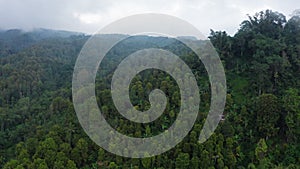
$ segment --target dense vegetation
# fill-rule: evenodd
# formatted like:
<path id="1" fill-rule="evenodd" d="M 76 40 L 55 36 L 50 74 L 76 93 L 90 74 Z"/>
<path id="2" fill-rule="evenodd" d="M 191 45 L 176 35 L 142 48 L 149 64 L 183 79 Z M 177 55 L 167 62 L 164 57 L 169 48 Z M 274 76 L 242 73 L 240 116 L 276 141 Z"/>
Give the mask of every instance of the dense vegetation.
<path id="1" fill-rule="evenodd" d="M 122 59 L 134 51 L 148 47 L 154 47 L 166 49 L 180 56 L 191 68 L 196 77 L 201 93 L 201 102 L 198 119 L 192 130 L 181 143 L 171 150 L 156 157 L 141 159 L 124 158 L 107 152 L 92 142 L 79 125 L 72 103 L 71 87 L 72 73 L 76 58 L 83 45 L 90 36 L 81 35 L 63 32 L 58 33 L 42 34 L 37 32 L 25 33 L 17 30 L 0 32 L 0 164 L 0 168 L 10 169 L 35 168 L 41 169 L 50 168 L 153 168 L 161 169 L 174 168 L 287 168 L 300 168 L 300 75 L 300 11 L 295 13 L 288 21 L 283 14 L 268 10 L 259 13 L 242 22 L 238 31 L 234 36 L 230 36 L 224 31 L 211 31 L 209 38 L 218 51 L 225 68 L 228 86 L 228 91 L 224 117 L 214 134 L 203 144 L 198 143 L 198 137 L 209 108 L 210 90 L 207 74 L 202 64 L 192 52 L 188 50 L 179 42 L 160 37 L 140 37 L 129 39 L 115 46 L 105 58 L 102 67 L 115 68 Z M 172 77 L 159 70 L 150 70 L 144 71 L 135 77 L 130 86 L 130 95 L 132 103 L 140 110 L 147 110 L 149 106 L 148 96 L 150 91 L 156 88 L 163 90 L 168 96 L 168 103 L 164 114 L 155 121 L 148 124 L 139 124 L 131 122 L 119 115 L 112 102 L 109 88 L 113 69 L 98 73 L 96 87 L 97 99 L 101 108 L 110 124 L 122 133 L 137 137 L 149 137 L 163 131 L 173 123 L 178 112 L 180 96 L 178 87 Z"/>

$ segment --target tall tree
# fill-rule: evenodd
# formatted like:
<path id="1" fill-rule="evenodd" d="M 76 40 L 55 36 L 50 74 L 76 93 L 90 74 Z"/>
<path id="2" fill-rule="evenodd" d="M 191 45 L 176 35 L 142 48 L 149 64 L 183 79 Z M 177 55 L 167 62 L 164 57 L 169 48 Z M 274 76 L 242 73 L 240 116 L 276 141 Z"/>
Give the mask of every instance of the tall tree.
<path id="1" fill-rule="evenodd" d="M 280 116 L 280 113 L 279 115 L 281 109 L 279 105 L 277 97 L 272 94 L 262 94 L 262 95 L 258 97 L 257 101 L 255 102 L 256 122 L 258 135 L 267 139 L 272 136 L 273 136 L 277 135 L 278 129 L 277 122 Z"/>

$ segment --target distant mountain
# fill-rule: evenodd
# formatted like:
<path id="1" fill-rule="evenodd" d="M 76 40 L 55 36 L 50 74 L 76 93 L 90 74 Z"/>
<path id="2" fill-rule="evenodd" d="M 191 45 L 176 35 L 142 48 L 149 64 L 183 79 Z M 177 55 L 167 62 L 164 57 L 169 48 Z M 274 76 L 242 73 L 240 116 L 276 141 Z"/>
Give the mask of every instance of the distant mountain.
<path id="1" fill-rule="evenodd" d="M 40 29 L 36 29 L 31 32 L 28 32 L 29 34 L 38 39 L 42 39 L 54 37 L 61 37 L 65 38 L 75 35 L 82 35 L 85 33 L 75 32 L 60 30 L 55 30 L 39 28 Z"/>
<path id="2" fill-rule="evenodd" d="M 198 40 L 197 37 L 193 36 L 179 36 L 176 38 L 180 39 L 193 40 L 194 41 Z"/>
<path id="3" fill-rule="evenodd" d="M 0 39 L 5 40 L 3 39 L 13 38 L 21 36 L 27 35 L 31 37 L 35 40 L 39 40 L 48 38 L 59 37 L 65 37 L 63 38 L 69 37 L 73 35 L 80 35 L 84 34 L 79 32 L 75 32 L 60 30 L 55 30 L 40 28 L 30 31 L 26 31 L 19 29 L 1 30 L 0 31 Z"/>
<path id="4" fill-rule="evenodd" d="M 83 35 L 83 33 L 66 31 L 58 30 L 54 30 L 39 28 L 40 29 L 35 29 L 31 31 L 24 31 L 20 29 L 0 30 L 0 57 L 4 55 L 11 54 L 15 53 L 23 49 L 31 46 L 37 43 L 46 39 L 59 38 L 67 38 L 72 36 Z"/>

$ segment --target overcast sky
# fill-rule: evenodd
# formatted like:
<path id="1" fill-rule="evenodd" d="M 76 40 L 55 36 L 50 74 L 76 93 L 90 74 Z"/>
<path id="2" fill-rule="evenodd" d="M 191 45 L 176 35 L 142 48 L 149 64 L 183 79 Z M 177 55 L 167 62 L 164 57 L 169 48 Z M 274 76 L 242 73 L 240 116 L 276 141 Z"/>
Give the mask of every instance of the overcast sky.
<path id="1" fill-rule="evenodd" d="M 35 28 L 44 28 L 66 30 L 88 33 L 93 33 L 108 24 L 120 18 L 134 14 L 151 12 L 169 14 L 185 20 L 197 27 L 204 35 L 208 35 L 210 29 L 217 30 L 225 30 L 230 34 L 234 34 L 243 20 L 247 19 L 247 14 L 252 15 L 262 10 L 269 9 L 283 13 L 288 18 L 295 9 L 300 8 L 300 0 L 251 0 L 163 0 L 76 0 L 0 0 L 0 28 L 5 29 L 20 28 L 28 30 Z"/>

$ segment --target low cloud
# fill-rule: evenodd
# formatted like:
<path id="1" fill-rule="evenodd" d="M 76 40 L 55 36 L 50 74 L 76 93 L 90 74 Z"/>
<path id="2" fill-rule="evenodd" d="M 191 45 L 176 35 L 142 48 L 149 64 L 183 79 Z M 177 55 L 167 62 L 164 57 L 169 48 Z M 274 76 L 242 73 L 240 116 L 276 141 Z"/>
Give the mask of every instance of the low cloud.
<path id="1" fill-rule="evenodd" d="M 35 28 L 42 28 L 59 29 L 82 32 L 89 33 L 94 33 L 99 29 L 113 21 L 122 17 L 134 14 L 150 12 L 169 14 L 186 20 L 197 27 L 203 34 L 208 35 L 210 29 L 219 30 L 225 30 L 230 34 L 234 34 L 243 20 L 247 19 L 247 14 L 253 15 L 256 12 L 267 9 L 270 9 L 284 13 L 288 17 L 296 8 L 300 6 L 300 1 L 296 0 L 285 1 L 275 0 L 250 1 L 240 0 L 206 0 L 202 1 L 192 0 L 188 1 L 184 0 L 175 0 L 171 1 L 163 0 L 154 0 L 150 1 L 146 0 L 133 1 L 125 0 L 118 0 L 114 1 L 104 0 L 99 1 L 91 0 L 53 0 L 49 1 L 43 0 L 0 0 L 0 28 L 5 29 L 19 28 L 27 30 Z"/>

